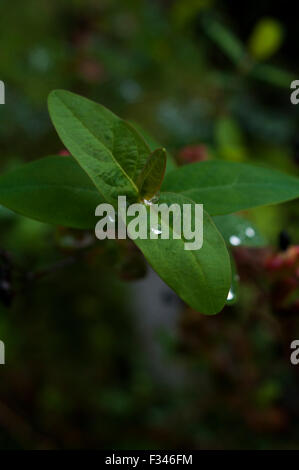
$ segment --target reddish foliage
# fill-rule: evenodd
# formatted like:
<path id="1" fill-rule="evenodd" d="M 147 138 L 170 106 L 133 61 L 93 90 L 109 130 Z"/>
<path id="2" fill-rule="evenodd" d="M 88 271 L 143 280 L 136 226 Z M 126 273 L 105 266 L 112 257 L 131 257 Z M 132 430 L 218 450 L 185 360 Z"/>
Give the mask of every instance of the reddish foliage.
<path id="1" fill-rule="evenodd" d="M 178 155 L 178 158 L 180 162 L 184 164 L 188 163 L 192 163 L 206 160 L 209 158 L 206 146 L 202 144 L 197 144 L 199 145 L 190 145 L 185 147 L 181 149 Z"/>

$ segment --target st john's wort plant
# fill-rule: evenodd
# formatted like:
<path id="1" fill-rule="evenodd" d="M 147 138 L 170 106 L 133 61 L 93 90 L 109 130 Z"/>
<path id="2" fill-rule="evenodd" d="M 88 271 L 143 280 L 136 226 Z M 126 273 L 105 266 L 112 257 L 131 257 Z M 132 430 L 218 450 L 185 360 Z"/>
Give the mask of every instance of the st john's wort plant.
<path id="1" fill-rule="evenodd" d="M 299 194 L 299 179 L 270 169 L 226 161 L 214 160 L 193 163 L 177 168 L 165 150 L 151 147 L 133 125 L 121 119 L 101 105 L 68 91 L 56 90 L 49 95 L 49 110 L 51 118 L 59 136 L 71 155 L 67 157 L 48 156 L 22 166 L 0 176 L 0 203 L 18 213 L 46 223 L 81 229 L 94 229 L 96 223 L 95 208 L 105 202 L 117 207 L 118 196 L 125 196 L 130 203 L 142 203 L 157 197 L 160 203 L 177 204 L 181 207 L 185 204 L 203 204 L 203 247 L 195 251 L 185 251 L 183 239 L 146 238 L 133 240 L 149 263 L 165 282 L 191 307 L 204 314 L 214 314 L 220 311 L 234 296 L 236 278 L 234 265 L 229 253 L 229 246 L 242 244 L 252 246 L 260 244 L 261 238 L 255 228 L 242 218 L 233 213 L 263 205 L 278 203 L 297 198 Z M 173 231 L 173 221 L 169 220 L 169 231 Z M 149 223 L 147 229 L 152 230 Z"/>

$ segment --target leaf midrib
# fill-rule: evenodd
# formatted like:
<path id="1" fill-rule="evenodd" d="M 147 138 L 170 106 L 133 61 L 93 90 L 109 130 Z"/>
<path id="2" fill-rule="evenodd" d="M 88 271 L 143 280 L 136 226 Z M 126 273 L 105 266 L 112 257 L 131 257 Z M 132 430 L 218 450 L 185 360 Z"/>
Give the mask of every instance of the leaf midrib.
<path id="1" fill-rule="evenodd" d="M 56 98 L 60 100 L 62 103 L 69 111 L 79 122 L 89 133 L 93 138 L 103 146 L 116 165 L 121 171 L 125 177 L 136 191 L 137 196 L 139 192 L 137 187 L 115 158 L 114 156 L 107 146 L 99 140 L 97 136 L 91 130 L 78 116 L 74 110 L 65 103 L 61 97 L 56 95 Z M 73 140 L 74 140 L 71 134 L 69 137 Z M 93 159 L 97 160 L 95 157 L 91 156 Z M 81 163 L 80 164 L 82 167 Z"/>
<path id="2" fill-rule="evenodd" d="M 194 259 L 196 266 L 198 266 L 202 275 L 202 276 L 206 290 L 209 292 L 209 289 L 207 289 L 208 285 L 208 283 L 203 269 L 199 261 L 194 252 L 194 250 L 187 250 Z M 216 310 L 216 306 L 214 302 L 213 298 L 214 297 L 209 295 L 209 301 L 214 311 Z M 169 192 L 163 192 L 163 194 L 177 195 L 175 194 L 177 193 Z M 173 234 L 174 232 L 173 226 L 169 224 L 169 227 Z M 196 204 L 191 198 L 187 198 L 189 199 L 191 203 Z M 179 240 L 184 244 L 184 242 L 182 236 Z"/>

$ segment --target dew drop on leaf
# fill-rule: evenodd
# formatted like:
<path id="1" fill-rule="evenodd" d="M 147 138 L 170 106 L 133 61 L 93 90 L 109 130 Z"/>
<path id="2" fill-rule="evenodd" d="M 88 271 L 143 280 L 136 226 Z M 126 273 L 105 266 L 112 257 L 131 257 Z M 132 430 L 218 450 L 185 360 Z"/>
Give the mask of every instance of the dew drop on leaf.
<path id="1" fill-rule="evenodd" d="M 159 235 L 163 232 L 162 231 L 160 226 L 156 227 L 152 227 L 151 229 L 151 232 L 155 234 L 155 235 Z"/>
<path id="2" fill-rule="evenodd" d="M 241 240 L 238 236 L 234 235 L 230 236 L 229 240 L 231 245 L 236 246 L 240 245 L 241 244 Z"/>
<path id="3" fill-rule="evenodd" d="M 159 199 L 160 195 L 159 191 L 158 193 L 157 193 L 150 199 L 149 200 L 145 199 L 143 201 L 145 205 L 150 206 L 157 203 Z"/>
<path id="4" fill-rule="evenodd" d="M 232 288 L 231 288 L 228 293 L 227 300 L 227 301 L 231 301 L 233 300 L 235 296 L 233 291 Z"/>
<path id="5" fill-rule="evenodd" d="M 255 235 L 255 230 L 251 227 L 247 227 L 245 231 L 246 236 L 250 238 L 254 237 Z"/>

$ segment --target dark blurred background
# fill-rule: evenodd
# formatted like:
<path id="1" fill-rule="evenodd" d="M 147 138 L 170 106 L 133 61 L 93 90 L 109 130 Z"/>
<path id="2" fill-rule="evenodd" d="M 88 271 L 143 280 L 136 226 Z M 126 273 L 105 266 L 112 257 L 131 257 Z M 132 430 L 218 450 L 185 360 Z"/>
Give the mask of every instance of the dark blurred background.
<path id="1" fill-rule="evenodd" d="M 86 448 L 145 449 L 256 449 L 299 448 L 299 368 L 290 363 L 290 342 L 299 338 L 299 252 L 298 205 L 297 201 L 241 213 L 249 222 L 227 228 L 228 236 L 237 236 L 242 243 L 232 247 L 236 268 L 228 305 L 218 316 L 206 317 L 185 307 L 167 287 L 147 268 L 141 255 L 130 242 L 96 242 L 92 234 L 49 226 L 18 216 L 0 206 L 0 338 L 6 345 L 6 364 L 0 367 L 0 449 L 82 449 Z M 0 78 L 6 84 L 6 104 L 0 107 L 1 172 L 49 154 L 63 153 L 63 148 L 49 120 L 46 104 L 47 95 L 54 88 L 69 89 L 102 103 L 124 118 L 134 121 L 171 151 L 179 165 L 213 158 L 267 165 L 298 176 L 299 158 L 298 118 L 299 108 L 290 104 L 290 82 L 299 78 L 298 49 L 298 5 L 287 2 L 255 1 L 239 2 L 214 0 L 44 0 L 4 1 L 0 5 Z"/>

